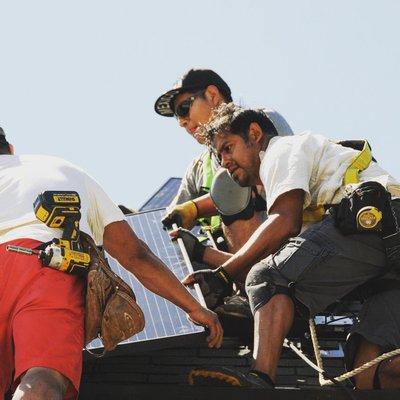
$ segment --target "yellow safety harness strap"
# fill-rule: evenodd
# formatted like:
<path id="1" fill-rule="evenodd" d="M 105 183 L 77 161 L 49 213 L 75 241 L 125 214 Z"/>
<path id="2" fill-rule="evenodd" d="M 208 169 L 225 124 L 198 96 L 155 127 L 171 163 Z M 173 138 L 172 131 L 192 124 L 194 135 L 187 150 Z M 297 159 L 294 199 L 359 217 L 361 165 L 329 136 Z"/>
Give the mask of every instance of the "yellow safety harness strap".
<path id="1" fill-rule="evenodd" d="M 344 174 L 343 183 L 345 185 L 357 183 L 359 182 L 359 173 L 367 168 L 372 160 L 372 156 L 371 149 L 367 141 L 365 139 L 362 149 L 349 166 Z"/>
<path id="2" fill-rule="evenodd" d="M 322 205 L 319 206 L 315 208 L 308 208 L 303 211 L 303 223 L 306 222 L 316 222 L 321 221 L 326 211 L 324 206 Z"/>
<path id="3" fill-rule="evenodd" d="M 359 152 L 344 173 L 343 182 L 344 185 L 359 183 L 359 173 L 367 168 L 372 160 L 373 159 L 371 149 L 368 142 L 365 140 L 356 140 L 352 141 L 336 142 L 346 147 L 350 147 L 356 150 L 359 150 Z M 323 219 L 326 209 L 326 205 L 321 205 L 311 208 L 309 207 L 303 211 L 303 222 L 317 222 Z"/>

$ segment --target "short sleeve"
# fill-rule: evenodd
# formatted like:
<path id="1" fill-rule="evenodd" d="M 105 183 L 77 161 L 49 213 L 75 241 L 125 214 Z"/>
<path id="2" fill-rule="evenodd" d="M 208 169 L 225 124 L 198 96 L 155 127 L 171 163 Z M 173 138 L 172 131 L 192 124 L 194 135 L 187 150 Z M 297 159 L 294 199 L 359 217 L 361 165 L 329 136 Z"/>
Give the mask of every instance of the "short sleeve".
<path id="1" fill-rule="evenodd" d="M 89 205 L 87 217 L 89 226 L 92 232 L 93 237 L 97 245 L 101 245 L 103 242 L 103 236 L 105 227 L 113 222 L 125 220 L 125 216 L 116 204 L 111 199 L 99 184 L 90 176 L 86 175 L 85 181 L 89 199 Z"/>
<path id="2" fill-rule="evenodd" d="M 183 178 L 177 194 L 170 204 L 168 208 L 170 209 L 176 205 L 181 204 L 187 201 L 193 200 L 197 198 L 201 195 L 201 189 L 203 177 L 203 154 L 193 159 L 187 168 L 185 174 Z"/>
<path id="3" fill-rule="evenodd" d="M 305 193 L 304 209 L 311 203 L 310 188 L 310 182 L 312 177 L 314 165 L 316 147 L 310 135 L 299 135 L 289 137 L 272 139 L 265 153 L 260 166 L 260 178 L 263 184 L 266 193 L 267 211 L 271 209 L 278 197 L 290 191 L 297 189 L 302 189 Z"/>

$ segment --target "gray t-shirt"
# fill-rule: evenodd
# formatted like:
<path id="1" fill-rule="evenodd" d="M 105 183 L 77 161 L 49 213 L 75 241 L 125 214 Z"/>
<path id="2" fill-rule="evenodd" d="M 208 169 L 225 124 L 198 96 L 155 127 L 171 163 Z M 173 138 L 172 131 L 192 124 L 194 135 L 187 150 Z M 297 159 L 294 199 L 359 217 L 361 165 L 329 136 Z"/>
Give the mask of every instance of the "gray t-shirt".
<path id="1" fill-rule="evenodd" d="M 204 183 L 205 165 L 207 162 L 208 157 L 210 157 L 210 153 L 207 149 L 197 157 L 192 160 L 187 169 L 183 178 L 177 194 L 171 203 L 169 207 L 173 207 L 178 204 L 181 204 L 199 197 L 205 193 L 202 190 Z M 211 168 L 214 175 L 220 166 L 218 161 L 215 156 L 211 152 Z"/>

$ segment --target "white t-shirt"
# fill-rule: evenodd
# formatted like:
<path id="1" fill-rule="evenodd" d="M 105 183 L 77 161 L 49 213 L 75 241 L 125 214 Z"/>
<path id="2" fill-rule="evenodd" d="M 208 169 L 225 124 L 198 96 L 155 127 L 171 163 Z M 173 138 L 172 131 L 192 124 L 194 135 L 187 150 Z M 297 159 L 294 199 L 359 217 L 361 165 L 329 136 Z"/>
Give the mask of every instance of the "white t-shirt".
<path id="1" fill-rule="evenodd" d="M 61 237 L 62 230 L 47 227 L 44 223 L 38 220 L 34 213 L 33 204 L 38 195 L 45 190 L 64 191 L 70 190 L 78 192 L 81 202 L 81 212 L 80 229 L 92 236 L 98 245 L 102 245 L 104 228 L 112 222 L 124 220 L 124 215 L 95 180 L 88 175 L 81 169 L 66 161 L 56 157 L 41 155 L 0 155 L 0 243 L 20 238 L 30 238 L 45 242 Z"/>
<path id="2" fill-rule="evenodd" d="M 346 193 L 346 188 L 343 184 L 343 178 L 346 170 L 359 152 L 356 150 L 339 145 L 322 136 L 308 133 L 298 135 L 272 138 L 265 152 L 261 152 L 260 178 L 264 186 L 266 194 L 267 210 L 269 211 L 278 197 L 286 192 L 296 189 L 302 189 L 305 193 L 304 209 L 310 206 L 312 208 L 321 205 L 339 203 Z M 359 174 L 360 183 L 367 181 L 377 181 L 389 190 L 394 197 L 400 197 L 400 184 L 376 163 L 371 161 L 370 166 Z"/>

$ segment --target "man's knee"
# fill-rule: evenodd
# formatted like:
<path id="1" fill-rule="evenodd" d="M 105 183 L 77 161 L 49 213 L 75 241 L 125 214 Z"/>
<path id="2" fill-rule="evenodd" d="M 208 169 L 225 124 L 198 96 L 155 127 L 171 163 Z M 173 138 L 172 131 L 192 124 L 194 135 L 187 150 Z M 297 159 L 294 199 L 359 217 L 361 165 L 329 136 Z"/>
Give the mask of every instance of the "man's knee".
<path id="1" fill-rule="evenodd" d="M 276 277 L 276 271 L 268 267 L 268 265 L 264 262 L 260 262 L 253 267 L 249 272 L 246 279 L 246 291 L 248 296 L 251 309 L 253 313 L 268 302 L 269 302 L 272 297 L 277 294 L 284 294 L 290 297 L 290 289 Z"/>
<path id="2" fill-rule="evenodd" d="M 400 389 L 400 356 L 398 355 L 384 361 L 383 361 L 379 369 L 379 377 L 380 385 L 382 389 Z"/>
<path id="3" fill-rule="evenodd" d="M 27 371 L 22 378 L 14 394 L 13 400 L 45 400 L 54 400 L 63 399 L 65 393 L 68 385 L 68 380 L 60 373 L 52 369 L 40 367 L 35 367 Z"/>
<path id="4" fill-rule="evenodd" d="M 358 389 L 400 389 L 400 356 L 394 356 L 379 363 L 358 374 L 354 378 L 355 384 Z M 347 369 L 358 368 L 375 359 L 383 353 L 382 349 L 376 344 L 370 342 L 361 336 L 355 334 L 355 339 L 350 336 L 350 345 L 356 346 L 353 363 L 351 363 L 350 355 L 346 354 L 347 358 L 346 363 L 350 362 L 347 366 Z"/>

